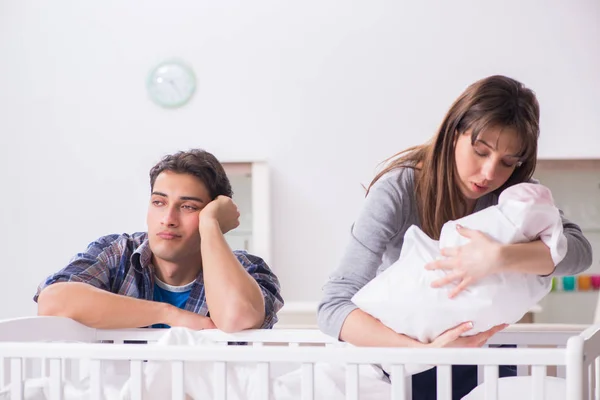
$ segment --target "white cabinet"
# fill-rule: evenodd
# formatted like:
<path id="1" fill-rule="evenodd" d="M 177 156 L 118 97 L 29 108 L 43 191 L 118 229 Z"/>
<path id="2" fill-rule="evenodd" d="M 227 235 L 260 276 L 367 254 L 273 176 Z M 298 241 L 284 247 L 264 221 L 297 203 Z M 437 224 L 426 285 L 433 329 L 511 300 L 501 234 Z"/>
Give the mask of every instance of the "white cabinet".
<path id="1" fill-rule="evenodd" d="M 266 162 L 260 161 L 222 162 L 232 186 L 233 192 L 233 199 L 238 206 L 240 213 L 240 226 L 225 235 L 226 239 L 232 250 L 245 250 L 264 259 L 268 264 L 271 258 L 270 235 L 271 231 L 270 212 L 270 183 L 268 167 Z"/>

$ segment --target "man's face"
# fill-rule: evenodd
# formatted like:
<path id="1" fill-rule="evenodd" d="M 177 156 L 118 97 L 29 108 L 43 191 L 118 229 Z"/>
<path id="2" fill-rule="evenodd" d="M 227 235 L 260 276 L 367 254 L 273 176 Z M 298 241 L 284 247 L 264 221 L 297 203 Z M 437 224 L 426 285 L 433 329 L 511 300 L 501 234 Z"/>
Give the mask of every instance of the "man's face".
<path id="1" fill-rule="evenodd" d="M 157 176 L 152 191 L 147 216 L 148 235 L 150 248 L 155 258 L 168 262 L 181 264 L 193 262 L 200 259 L 199 212 L 212 200 L 206 187 L 199 179 L 192 175 L 175 173 L 170 171 L 164 171 Z"/>

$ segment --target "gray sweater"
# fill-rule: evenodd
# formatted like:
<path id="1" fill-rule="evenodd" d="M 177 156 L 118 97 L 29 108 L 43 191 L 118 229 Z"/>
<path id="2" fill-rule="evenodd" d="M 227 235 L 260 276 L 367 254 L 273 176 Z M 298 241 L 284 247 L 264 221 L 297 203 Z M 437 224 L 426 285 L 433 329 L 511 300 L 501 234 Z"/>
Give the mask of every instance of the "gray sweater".
<path id="1" fill-rule="evenodd" d="M 399 258 L 406 230 L 412 225 L 421 226 L 418 216 L 416 200 L 414 192 L 414 171 L 409 168 L 400 168 L 389 173 L 377 181 L 370 190 L 363 207 L 350 232 L 350 240 L 339 266 L 330 276 L 328 281 L 323 288 L 323 297 L 318 309 L 318 324 L 321 330 L 327 334 L 338 338 L 343 324 L 348 314 L 358 307 L 350 301 L 354 294 L 376 276 L 387 268 Z M 592 252 L 590 244 L 583 235 L 579 227 L 565 218 L 561 212 L 563 219 L 564 234 L 567 238 L 568 248 L 566 256 L 556 267 L 553 275 L 572 275 L 582 272 L 592 265 Z M 477 200 L 475 211 L 479 211 L 498 203 L 498 195 L 488 194 Z"/>

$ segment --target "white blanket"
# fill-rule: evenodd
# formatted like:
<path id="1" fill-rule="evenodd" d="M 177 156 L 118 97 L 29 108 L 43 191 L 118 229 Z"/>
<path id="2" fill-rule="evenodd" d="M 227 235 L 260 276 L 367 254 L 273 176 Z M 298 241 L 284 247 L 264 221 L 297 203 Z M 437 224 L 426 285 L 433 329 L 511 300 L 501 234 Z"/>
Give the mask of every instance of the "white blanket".
<path id="1" fill-rule="evenodd" d="M 352 300 L 359 308 L 373 316 L 395 331 L 423 342 L 430 342 L 447 330 L 467 321 L 473 322 L 474 328 L 466 334 L 473 335 L 504 323 L 515 323 L 550 291 L 552 278 L 520 273 L 501 273 L 485 277 L 469 287 L 452 300 L 447 297 L 455 283 L 442 288 L 432 288 L 430 283 L 445 276 L 447 272 L 442 270 L 429 271 L 424 268 L 426 264 L 440 258 L 440 249 L 448 247 L 454 247 L 466 244 L 468 240 L 456 231 L 456 224 L 482 231 L 503 244 L 528 242 L 539 238 L 549 247 L 554 263 L 560 262 L 566 253 L 567 242 L 562 230 L 562 221 L 558 210 L 554 205 L 550 191 L 542 185 L 525 183 L 510 187 L 500 195 L 499 204 L 444 225 L 439 242 L 430 238 L 417 227 L 412 225 L 407 231 L 399 260 L 381 273 L 356 293 Z M 420 367 L 414 370 L 407 369 L 409 373 L 421 372 L 424 368 Z"/>

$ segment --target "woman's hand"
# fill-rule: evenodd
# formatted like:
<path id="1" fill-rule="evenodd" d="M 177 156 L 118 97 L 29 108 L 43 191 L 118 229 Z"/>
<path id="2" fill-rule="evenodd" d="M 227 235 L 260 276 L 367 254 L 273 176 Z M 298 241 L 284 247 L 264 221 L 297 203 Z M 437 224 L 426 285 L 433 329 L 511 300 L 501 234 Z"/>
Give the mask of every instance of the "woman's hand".
<path id="1" fill-rule="evenodd" d="M 455 282 L 459 283 L 449 292 L 449 297 L 453 298 L 468 286 L 477 280 L 491 274 L 499 272 L 502 266 L 501 253 L 502 245 L 481 231 L 473 230 L 457 225 L 457 229 L 459 234 L 470 239 L 469 243 L 458 247 L 441 249 L 441 254 L 447 258 L 434 261 L 424 267 L 429 270 L 444 270 L 449 271 L 445 277 L 436 280 L 430 285 L 433 287 L 442 287 Z"/>
<path id="2" fill-rule="evenodd" d="M 475 348 L 482 347 L 494 335 L 498 332 L 506 328 L 508 324 L 497 325 L 489 330 L 470 336 L 460 337 L 465 333 L 472 329 L 473 326 L 471 322 L 466 322 L 448 330 L 443 333 L 432 342 L 428 344 L 428 347 L 443 348 L 441 347 L 456 348 Z"/>

